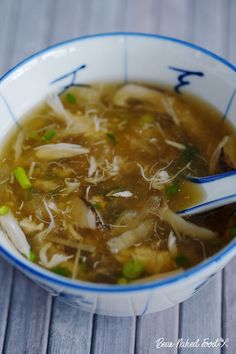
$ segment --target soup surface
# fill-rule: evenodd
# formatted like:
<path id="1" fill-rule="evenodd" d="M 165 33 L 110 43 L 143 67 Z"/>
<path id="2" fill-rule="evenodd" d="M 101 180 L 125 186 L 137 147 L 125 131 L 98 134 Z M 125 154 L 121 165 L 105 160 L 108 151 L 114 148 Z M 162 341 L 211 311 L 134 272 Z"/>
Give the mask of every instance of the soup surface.
<path id="1" fill-rule="evenodd" d="M 19 127 L 10 135 L 2 152 L 0 171 L 0 224 L 4 235 L 10 239 L 17 250 L 34 262 L 63 276 L 95 282 L 122 284 L 166 276 L 193 266 L 218 251 L 236 235 L 235 205 L 231 205 L 209 213 L 188 218 L 182 217 L 175 213 L 205 199 L 200 187 L 191 185 L 186 179 L 187 175 L 202 176 L 234 169 L 236 165 L 235 132 L 226 120 L 222 120 L 220 113 L 202 101 L 184 94 L 176 95 L 170 89 L 154 87 L 143 83 L 111 84 L 104 83 L 83 87 L 71 87 L 60 95 L 53 94 L 39 107 L 22 120 Z"/>

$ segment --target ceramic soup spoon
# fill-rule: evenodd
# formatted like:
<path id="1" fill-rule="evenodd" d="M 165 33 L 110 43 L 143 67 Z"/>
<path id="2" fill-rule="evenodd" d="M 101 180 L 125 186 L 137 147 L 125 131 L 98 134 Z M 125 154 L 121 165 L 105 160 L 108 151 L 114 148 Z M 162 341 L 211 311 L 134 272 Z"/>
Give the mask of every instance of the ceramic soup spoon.
<path id="1" fill-rule="evenodd" d="M 236 202 L 236 170 L 235 170 L 210 176 L 202 177 L 188 177 L 188 180 L 193 183 L 198 184 L 202 187 L 205 196 L 204 200 L 200 203 L 192 206 L 186 209 L 178 211 L 179 214 L 184 215 L 193 215 L 199 213 L 205 212 L 216 208 Z"/>

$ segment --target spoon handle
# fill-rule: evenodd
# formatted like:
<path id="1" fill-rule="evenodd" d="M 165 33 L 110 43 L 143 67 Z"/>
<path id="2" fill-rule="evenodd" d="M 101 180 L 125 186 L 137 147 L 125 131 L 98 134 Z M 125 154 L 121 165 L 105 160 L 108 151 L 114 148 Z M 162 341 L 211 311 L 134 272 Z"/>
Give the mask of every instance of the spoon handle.
<path id="1" fill-rule="evenodd" d="M 201 203 L 180 211 L 177 213 L 184 215 L 192 215 L 203 212 L 236 202 L 236 170 L 228 172 L 210 176 L 202 177 L 188 177 L 188 180 L 193 183 L 201 185 L 203 189 L 205 196 L 204 200 Z"/>

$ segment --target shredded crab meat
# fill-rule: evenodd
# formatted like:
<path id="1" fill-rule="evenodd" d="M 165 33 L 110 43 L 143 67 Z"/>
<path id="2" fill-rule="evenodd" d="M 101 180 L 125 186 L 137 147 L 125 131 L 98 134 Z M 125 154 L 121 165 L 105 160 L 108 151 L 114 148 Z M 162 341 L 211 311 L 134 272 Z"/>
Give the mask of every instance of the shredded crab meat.
<path id="1" fill-rule="evenodd" d="M 145 221 L 136 227 L 135 229 L 129 230 L 114 238 L 110 239 L 107 243 L 108 248 L 109 248 L 112 253 L 117 253 L 123 250 L 132 246 L 137 243 L 142 241 L 150 235 L 153 230 L 153 224 L 154 224 L 153 220 L 149 219 L 149 220 Z"/>
<path id="2" fill-rule="evenodd" d="M 110 176 L 114 176 L 118 174 L 121 168 L 125 161 L 125 159 L 123 157 L 116 155 L 113 159 L 111 163 L 109 161 L 105 160 L 106 165 L 108 173 Z"/>
<path id="3" fill-rule="evenodd" d="M 0 235 L 1 245 L 5 245 L 11 250 L 16 252 L 18 251 L 14 244 L 13 243 L 9 238 L 6 233 L 7 232 L 4 232 L 0 227 Z"/>
<path id="4" fill-rule="evenodd" d="M 22 153 L 23 145 L 25 137 L 25 135 L 23 131 L 21 130 L 18 134 L 16 140 L 16 141 L 14 145 L 15 157 L 15 161 L 17 161 L 21 155 Z"/>
<path id="5" fill-rule="evenodd" d="M 85 181 L 93 184 L 97 184 L 106 180 L 111 177 L 116 176 L 118 175 L 125 162 L 125 158 L 122 157 L 118 155 L 117 155 L 115 156 L 114 156 L 111 162 L 106 159 L 103 161 L 96 161 L 96 169 L 92 176 L 88 177 L 85 178 Z"/>
<path id="6" fill-rule="evenodd" d="M 161 211 L 161 216 L 168 224 L 172 226 L 173 230 L 190 237 L 198 239 L 204 241 L 209 241 L 214 240 L 216 239 L 218 234 L 215 232 L 211 230 L 204 227 L 198 226 L 184 219 L 179 215 L 170 210 L 167 206 Z"/>
<path id="7" fill-rule="evenodd" d="M 95 126 L 95 130 L 97 133 L 100 129 L 100 121 L 98 117 L 96 116 L 94 116 L 93 118 L 94 128 Z"/>
<path id="8" fill-rule="evenodd" d="M 47 103 L 54 112 L 55 112 L 57 117 L 61 120 L 66 123 L 67 126 L 71 125 L 73 122 L 72 117 L 71 119 L 70 113 L 66 110 L 65 109 L 62 103 L 60 98 L 57 94 L 53 93 L 53 94 L 48 95 L 47 99 Z"/>
<path id="9" fill-rule="evenodd" d="M 50 223 L 49 223 L 47 228 L 39 233 L 37 234 L 37 238 L 38 240 L 42 240 L 52 231 L 55 226 L 55 223 L 53 215 L 51 212 L 49 207 L 48 206 L 47 202 L 44 200 L 43 199 L 43 203 L 49 217 L 50 221 Z"/>
<path id="10" fill-rule="evenodd" d="M 23 231 L 22 230 L 18 222 L 12 213 L 13 212 L 9 212 L 5 215 L 0 216 L 0 224 L 2 228 L 6 233 L 8 237 L 18 251 L 24 255 L 28 258 L 30 254 L 30 246 Z"/>
<path id="11" fill-rule="evenodd" d="M 145 181 L 149 182 L 150 186 L 150 188 L 158 189 L 163 185 L 167 184 L 171 182 L 177 177 L 182 174 L 185 170 L 189 168 L 191 163 L 189 163 L 180 170 L 173 176 L 169 176 L 168 172 L 162 169 L 157 170 L 154 174 L 149 177 L 146 176 L 145 172 L 146 172 L 142 165 L 138 163 L 137 164 L 138 168 L 139 167 L 141 174 Z"/>
<path id="12" fill-rule="evenodd" d="M 50 241 L 54 243 L 56 243 L 70 248 L 79 249 L 82 251 L 89 252 L 93 253 L 95 249 L 95 246 L 87 244 L 83 244 L 80 242 L 76 242 L 69 240 L 67 240 L 59 238 L 54 237 L 50 237 Z"/>
<path id="13" fill-rule="evenodd" d="M 162 98 L 162 102 L 164 106 L 164 107 L 167 112 L 172 118 L 176 125 L 179 125 L 180 123 L 179 119 L 178 118 L 173 106 L 174 100 L 174 98 L 170 97 L 165 97 L 163 94 Z"/>
<path id="14" fill-rule="evenodd" d="M 47 253 L 52 244 L 53 243 L 49 242 L 42 247 L 39 253 L 40 264 L 45 267 L 51 269 L 49 268 L 53 268 L 66 261 L 73 258 L 74 256 L 72 255 L 68 256 L 61 254 L 54 254 L 49 261 L 47 254 Z"/>
<path id="15" fill-rule="evenodd" d="M 49 209 L 53 211 L 54 211 L 57 215 L 60 211 L 57 206 L 55 202 L 51 200 L 47 203 Z"/>
<path id="16" fill-rule="evenodd" d="M 95 175 L 93 177 L 89 177 L 85 178 L 85 182 L 86 181 L 90 183 L 95 185 L 106 180 L 109 177 L 106 177 L 104 172 L 100 172 L 99 170 L 96 170 Z"/>
<path id="17" fill-rule="evenodd" d="M 9 181 L 9 178 L 7 178 L 3 180 L 0 182 L 0 185 L 2 185 Z"/>
<path id="18" fill-rule="evenodd" d="M 90 156 L 89 159 L 89 164 L 88 177 L 91 177 L 96 171 L 97 167 L 96 158 L 94 156 Z"/>
<path id="19" fill-rule="evenodd" d="M 38 231 L 42 231 L 44 227 L 44 225 L 43 223 L 37 224 L 31 219 L 33 218 L 28 217 L 23 219 L 19 222 L 22 229 L 28 234 L 34 233 Z"/>
<path id="20" fill-rule="evenodd" d="M 157 121 L 156 120 L 155 124 L 158 131 L 164 140 L 165 138 L 166 140 L 166 135 L 159 122 Z"/>
<path id="21" fill-rule="evenodd" d="M 28 176 L 31 180 L 32 179 L 34 171 L 36 164 L 36 163 L 37 162 L 33 161 L 30 166 L 28 174 Z"/>
<path id="22" fill-rule="evenodd" d="M 106 195 L 109 197 L 118 197 L 125 198 L 129 198 L 133 196 L 133 193 L 129 191 L 122 191 L 118 192 L 111 192 Z"/>
<path id="23" fill-rule="evenodd" d="M 36 155 L 39 159 L 48 160 L 54 160 L 73 157 L 73 156 L 77 156 L 83 154 L 87 154 L 90 150 L 81 146 L 77 144 L 62 143 L 58 143 L 56 144 L 52 144 L 42 145 L 33 149 L 36 151 Z"/>
<path id="24" fill-rule="evenodd" d="M 86 187 L 85 198 L 85 199 L 89 201 L 90 197 L 89 199 L 89 194 L 91 187 L 90 185 Z"/>
<path id="25" fill-rule="evenodd" d="M 79 189 L 80 185 L 80 181 L 77 179 L 69 178 L 65 178 L 65 186 L 67 186 L 63 189 L 61 191 L 64 196 L 66 196 L 74 192 L 77 192 Z"/>
<path id="26" fill-rule="evenodd" d="M 172 257 L 175 258 L 177 256 L 178 252 L 177 246 L 176 243 L 176 237 L 173 231 L 170 231 L 168 238 L 168 249 Z"/>
<path id="27" fill-rule="evenodd" d="M 227 143 L 229 139 L 229 136 L 225 136 L 220 142 L 217 146 L 212 155 L 210 159 L 209 166 L 209 171 L 211 174 L 215 172 L 217 165 L 219 161 L 220 155 L 222 150 Z"/>
<path id="28" fill-rule="evenodd" d="M 177 149 L 181 150 L 185 150 L 186 148 L 186 146 L 185 145 L 178 142 L 166 139 L 165 140 L 166 144 L 167 144 Z"/>
<path id="29" fill-rule="evenodd" d="M 80 233 L 76 231 L 73 225 L 69 224 L 68 223 L 67 228 L 69 235 L 70 235 L 75 239 L 80 241 L 84 238 L 83 237 Z"/>

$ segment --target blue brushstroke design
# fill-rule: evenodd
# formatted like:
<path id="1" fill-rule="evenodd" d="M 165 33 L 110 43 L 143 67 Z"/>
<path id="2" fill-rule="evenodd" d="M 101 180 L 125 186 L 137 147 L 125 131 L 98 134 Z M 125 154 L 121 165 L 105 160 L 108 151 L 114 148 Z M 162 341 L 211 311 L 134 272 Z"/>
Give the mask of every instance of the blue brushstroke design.
<path id="1" fill-rule="evenodd" d="M 181 93 L 180 88 L 187 85 L 190 85 L 190 81 L 184 79 L 190 76 L 196 76 L 203 77 L 204 75 L 204 73 L 199 71 L 192 71 L 175 67 L 169 66 L 169 69 L 173 70 L 180 73 L 178 76 L 178 80 L 179 82 L 174 88 L 175 92 L 179 94 Z"/>
<path id="2" fill-rule="evenodd" d="M 22 129 L 22 128 L 17 119 L 11 108 L 9 104 L 5 98 L 1 93 L 0 96 L 5 105 L 6 106 L 9 113 L 12 119 L 17 126 L 18 128 Z"/>
<path id="3" fill-rule="evenodd" d="M 225 172 L 209 176 L 199 177 L 195 177 L 189 176 L 185 178 L 193 183 L 200 184 L 201 184 L 210 182 L 221 179 L 226 178 L 231 176 L 236 175 L 236 170 L 232 170 L 232 171 Z"/>
<path id="4" fill-rule="evenodd" d="M 227 118 L 229 111 L 231 107 L 233 101 L 236 94 L 236 88 L 235 88 L 226 107 L 226 108 L 225 112 L 222 118 L 224 120 Z"/>
<path id="5" fill-rule="evenodd" d="M 60 94 L 64 93 L 67 89 L 73 86 L 80 87 L 87 87 L 91 86 L 87 84 L 82 84 L 76 83 L 77 73 L 82 70 L 86 68 L 86 66 L 87 65 L 83 64 L 82 65 L 71 71 L 61 76 L 50 82 L 50 85 L 52 85 L 65 79 L 69 78 L 70 80 L 70 82 L 66 85 L 64 85 L 62 89 L 59 94 Z"/>

